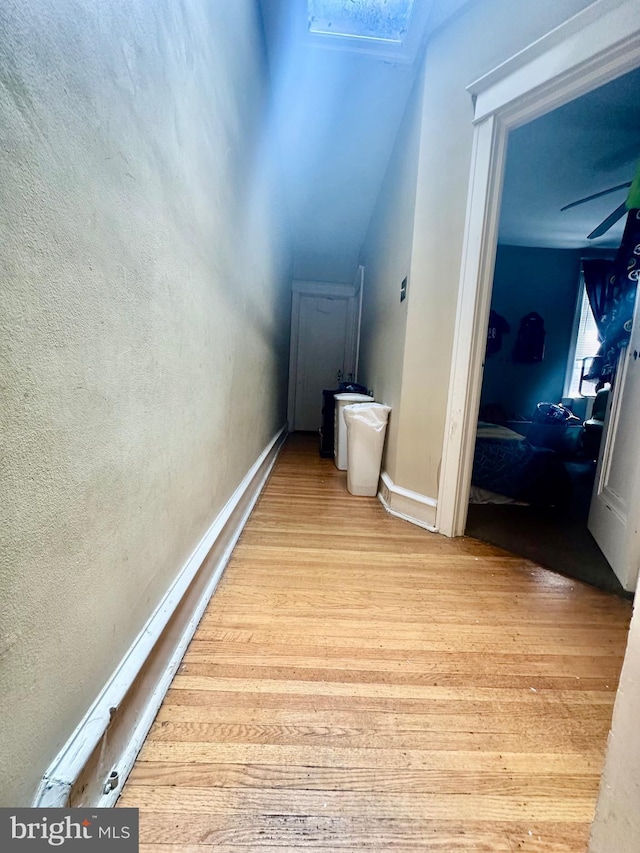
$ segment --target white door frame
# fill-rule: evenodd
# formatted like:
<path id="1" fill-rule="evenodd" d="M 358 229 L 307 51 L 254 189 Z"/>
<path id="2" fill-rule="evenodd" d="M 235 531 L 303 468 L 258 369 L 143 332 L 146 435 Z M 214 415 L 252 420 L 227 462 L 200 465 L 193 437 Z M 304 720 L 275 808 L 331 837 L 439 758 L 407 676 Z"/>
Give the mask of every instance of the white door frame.
<path id="1" fill-rule="evenodd" d="M 357 333 L 356 324 L 358 317 L 358 308 L 355 285 L 335 284 L 320 282 L 293 280 L 292 285 L 292 304 L 289 373 L 287 419 L 290 432 L 295 429 L 295 415 L 299 338 L 300 302 L 302 297 L 309 296 L 348 300 L 347 315 L 347 331 L 345 347 L 345 361 L 351 366 L 351 371 L 346 369 L 345 373 L 355 373 L 355 364 L 357 341 Z"/>
<path id="2" fill-rule="evenodd" d="M 475 102 L 473 147 L 457 311 L 436 523 L 440 532 L 449 536 L 463 535 L 466 523 L 483 369 L 497 242 L 508 132 L 640 66 L 640 0 L 598 0 L 583 11 L 467 88 Z"/>
<path id="3" fill-rule="evenodd" d="M 357 383 L 360 357 L 361 331 L 363 304 L 364 280 L 365 266 L 359 265 L 356 272 L 353 285 L 358 304 L 357 317 L 355 324 L 355 349 L 353 371 L 353 381 Z"/>

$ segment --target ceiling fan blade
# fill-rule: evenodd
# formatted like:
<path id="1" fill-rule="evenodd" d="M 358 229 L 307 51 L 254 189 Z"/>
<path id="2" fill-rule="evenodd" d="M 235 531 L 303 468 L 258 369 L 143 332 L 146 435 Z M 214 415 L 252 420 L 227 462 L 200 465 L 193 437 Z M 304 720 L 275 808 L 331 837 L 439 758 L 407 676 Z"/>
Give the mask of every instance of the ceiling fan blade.
<path id="1" fill-rule="evenodd" d="M 625 183 L 618 185 L 573 202 L 561 208 L 561 211 L 564 211 L 587 202 L 624 188 L 631 187 L 631 182 L 625 182 Z"/>
<path id="2" fill-rule="evenodd" d="M 594 239 L 603 235 L 620 219 L 624 216 L 627 211 L 626 202 L 624 202 L 617 208 L 593 231 L 588 235 L 587 239 Z"/>

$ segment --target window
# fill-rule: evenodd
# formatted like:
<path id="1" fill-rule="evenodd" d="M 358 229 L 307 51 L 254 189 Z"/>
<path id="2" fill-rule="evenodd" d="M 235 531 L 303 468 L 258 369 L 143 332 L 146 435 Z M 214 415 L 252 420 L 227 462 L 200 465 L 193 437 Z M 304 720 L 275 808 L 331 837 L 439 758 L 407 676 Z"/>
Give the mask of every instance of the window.
<path id="1" fill-rule="evenodd" d="M 583 279 L 581 276 L 581 284 L 574 326 L 572 350 L 567 370 L 565 397 L 580 397 L 580 380 L 583 363 L 583 359 L 592 357 L 596 355 L 600 346 L 597 327 L 587 294 Z M 595 396 L 595 382 L 586 381 L 582 383 L 582 396 Z M 589 362 L 587 362 L 585 372 L 589 369 Z"/>
<path id="2" fill-rule="evenodd" d="M 408 31 L 414 0 L 308 0 L 308 24 L 310 33 L 357 38 L 379 40 L 399 44 L 403 42 Z"/>

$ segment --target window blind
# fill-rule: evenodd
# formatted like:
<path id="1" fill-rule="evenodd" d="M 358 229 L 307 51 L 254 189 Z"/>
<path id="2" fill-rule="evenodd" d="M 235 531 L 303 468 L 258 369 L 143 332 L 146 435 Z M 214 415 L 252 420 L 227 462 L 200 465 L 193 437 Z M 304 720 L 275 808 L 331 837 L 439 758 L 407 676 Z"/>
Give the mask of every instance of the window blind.
<path id="1" fill-rule="evenodd" d="M 572 397 L 579 396 L 580 377 L 584 358 L 596 356 L 600 345 L 597 327 L 584 284 L 584 278 L 581 276 L 581 291 L 582 295 L 579 307 L 580 312 L 575 345 L 575 350 L 570 381 L 567 396 Z M 583 396 L 595 396 L 595 384 L 587 382 L 583 384 L 582 392 Z"/>

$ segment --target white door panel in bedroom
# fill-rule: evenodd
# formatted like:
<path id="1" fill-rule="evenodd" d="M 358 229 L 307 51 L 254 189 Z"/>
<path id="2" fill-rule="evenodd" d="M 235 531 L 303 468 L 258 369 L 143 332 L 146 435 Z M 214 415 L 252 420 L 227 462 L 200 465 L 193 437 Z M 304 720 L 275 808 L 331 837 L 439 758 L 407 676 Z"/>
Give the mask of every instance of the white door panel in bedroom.
<path id="1" fill-rule="evenodd" d="M 321 426 L 322 390 L 337 388 L 339 376 L 345 376 L 352 371 L 354 332 L 353 328 L 354 312 L 354 300 L 351 293 L 347 296 L 307 294 L 301 293 L 298 297 L 297 309 L 293 311 L 292 346 L 296 351 L 292 358 L 292 375 L 290 381 L 294 383 L 291 398 L 292 405 L 291 430 L 316 431 Z"/>
<path id="2" fill-rule="evenodd" d="M 636 315 L 629 346 L 621 352 L 620 362 L 608 407 L 588 523 L 589 529 L 625 589 L 629 591 L 636 590 L 640 560 L 640 430 L 638 424 L 640 412 L 640 324 L 638 320 L 638 305 L 636 305 Z"/>

